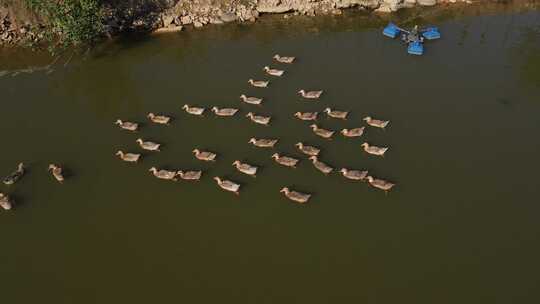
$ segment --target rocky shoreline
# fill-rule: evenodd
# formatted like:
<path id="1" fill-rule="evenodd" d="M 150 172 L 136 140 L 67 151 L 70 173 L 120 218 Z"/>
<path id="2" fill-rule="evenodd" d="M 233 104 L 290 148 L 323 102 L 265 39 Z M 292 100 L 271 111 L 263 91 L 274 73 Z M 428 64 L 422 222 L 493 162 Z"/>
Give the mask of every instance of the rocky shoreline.
<path id="1" fill-rule="evenodd" d="M 122 1 L 114 6 L 105 5 L 105 35 L 111 37 L 127 32 L 152 32 L 157 33 L 181 31 L 187 29 L 197 29 L 213 24 L 222 24 L 234 22 L 245 23 L 254 22 L 264 14 L 282 14 L 284 19 L 299 15 L 315 16 L 322 15 L 340 15 L 344 9 L 354 9 L 368 11 L 378 14 L 388 14 L 404 8 L 411 8 L 417 6 L 426 6 L 461 4 L 473 4 L 500 3 L 505 0 L 380 0 L 188 0 L 184 1 L 172 0 L 164 0 L 157 2 L 153 0 L 144 0 L 140 1 Z M 28 11 L 22 19 L 15 8 L 0 4 L 0 46 L 12 46 L 35 45 L 40 44 L 44 39 L 43 31 L 46 27 L 44 22 L 36 15 Z M 538 7 L 538 3 L 533 0 L 516 0 L 510 4 L 525 4 L 533 7 Z"/>

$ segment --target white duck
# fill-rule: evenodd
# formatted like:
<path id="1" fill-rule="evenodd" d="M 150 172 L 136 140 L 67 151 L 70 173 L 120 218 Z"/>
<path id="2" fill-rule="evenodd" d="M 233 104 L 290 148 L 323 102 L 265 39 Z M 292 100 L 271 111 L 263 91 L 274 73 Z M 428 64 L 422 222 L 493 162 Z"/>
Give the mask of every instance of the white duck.
<path id="1" fill-rule="evenodd" d="M 302 97 L 308 99 L 316 99 L 320 98 L 320 97 L 323 93 L 323 91 L 322 90 L 316 91 L 306 91 L 302 89 L 298 91 L 299 95 L 300 93 Z"/>
<path id="2" fill-rule="evenodd" d="M 299 150 L 303 153 L 310 156 L 318 156 L 321 151 L 321 149 L 313 147 L 313 146 L 304 145 L 304 143 L 300 142 L 295 145 L 298 149 Z"/>
<path id="3" fill-rule="evenodd" d="M 0 192 L 0 207 L 1 207 L 5 210 L 11 210 L 13 206 L 13 202 L 8 195 L 5 194 Z"/>
<path id="4" fill-rule="evenodd" d="M 275 54 L 273 57 L 277 62 L 289 64 L 293 63 L 295 59 L 295 57 L 280 56 L 279 54 Z"/>
<path id="5" fill-rule="evenodd" d="M 285 196 L 292 201 L 299 203 L 304 203 L 308 202 L 311 196 L 311 194 L 307 194 L 295 191 L 290 190 L 288 187 L 285 187 L 280 190 L 281 193 L 284 193 Z"/>
<path id="6" fill-rule="evenodd" d="M 250 164 L 240 162 L 239 160 L 235 160 L 232 164 L 234 166 L 235 166 L 238 171 L 251 176 L 254 177 L 256 177 L 256 172 L 257 174 L 258 167 L 250 165 Z"/>
<path id="7" fill-rule="evenodd" d="M 139 124 L 137 123 L 127 121 L 123 121 L 119 119 L 114 123 L 116 124 L 122 129 L 130 131 L 137 131 L 139 126 Z"/>
<path id="8" fill-rule="evenodd" d="M 220 116 L 225 116 L 223 117 L 230 116 L 234 116 L 238 111 L 238 109 L 234 108 L 224 108 L 212 107 L 211 110 L 215 115 Z"/>
<path id="9" fill-rule="evenodd" d="M 395 185 L 394 183 L 380 179 L 375 178 L 371 176 L 367 176 L 366 178 L 371 186 L 382 190 L 386 193 L 392 189 Z"/>
<path id="10" fill-rule="evenodd" d="M 316 135 L 327 139 L 331 139 L 331 138 L 335 132 L 336 131 L 325 130 L 327 129 L 320 128 L 315 124 L 311 124 L 310 127 Z"/>
<path id="11" fill-rule="evenodd" d="M 370 144 L 366 142 L 361 145 L 366 153 L 379 156 L 384 156 L 385 152 L 390 148 L 386 147 L 380 147 L 369 145 Z"/>
<path id="12" fill-rule="evenodd" d="M 202 175 L 202 171 L 185 171 L 179 170 L 178 172 L 177 170 L 177 175 L 180 176 L 181 179 L 186 180 L 195 181 L 199 181 Z"/>
<path id="13" fill-rule="evenodd" d="M 188 104 L 184 104 L 186 105 L 183 105 L 182 109 L 184 109 L 188 114 L 200 116 L 204 114 L 205 110 L 206 109 L 201 107 L 189 106 Z"/>
<path id="14" fill-rule="evenodd" d="M 299 161 L 299 160 L 294 158 L 285 156 L 281 156 L 277 153 L 274 153 L 271 157 L 279 164 L 287 167 L 291 167 L 296 168 L 296 166 Z"/>
<path id="15" fill-rule="evenodd" d="M 214 153 L 206 151 L 200 151 L 199 149 L 195 149 L 192 151 L 197 159 L 204 161 L 215 161 L 217 155 Z"/>
<path id="16" fill-rule="evenodd" d="M 163 115 L 157 115 L 153 113 L 148 113 L 147 117 L 153 122 L 157 124 L 161 124 L 168 125 L 171 120 L 171 118 L 167 116 Z"/>
<path id="17" fill-rule="evenodd" d="M 331 108 L 326 108 L 324 111 L 329 117 L 341 119 L 347 119 L 349 112 L 345 111 L 332 110 Z"/>
<path id="18" fill-rule="evenodd" d="M 261 105 L 263 101 L 263 99 L 262 98 L 254 97 L 249 97 L 243 94 L 241 96 L 240 94 L 240 99 L 245 103 L 255 105 Z"/>
<path id="19" fill-rule="evenodd" d="M 348 129 L 346 128 L 341 130 L 341 134 L 346 137 L 359 137 L 363 135 L 365 128 L 366 127 L 362 127 L 358 128 Z"/>
<path id="20" fill-rule="evenodd" d="M 140 138 L 139 137 L 136 141 L 140 146 L 142 149 L 150 151 L 160 151 L 160 148 L 161 144 L 150 141 L 144 141 Z"/>
<path id="21" fill-rule="evenodd" d="M 340 171 L 345 178 L 352 180 L 362 180 L 366 179 L 367 175 L 368 175 L 368 171 L 352 170 L 346 168 L 342 168 Z"/>
<path id="22" fill-rule="evenodd" d="M 385 129 L 386 127 L 390 122 L 391 121 L 387 121 L 375 119 L 371 118 L 373 117 L 368 116 L 362 119 L 365 121 L 366 121 L 367 124 L 371 126 L 380 128 Z"/>
<path id="23" fill-rule="evenodd" d="M 279 77 L 283 75 L 285 71 L 276 69 L 270 68 L 267 66 L 266 65 L 263 69 L 268 75 L 275 76 Z"/>
<path id="24" fill-rule="evenodd" d="M 298 119 L 306 121 L 310 121 L 317 120 L 318 114 L 318 112 L 296 112 L 294 115 L 294 117 L 298 118 Z"/>
<path id="25" fill-rule="evenodd" d="M 317 156 L 312 156 L 308 158 L 312 161 L 312 162 L 316 169 L 317 169 L 323 173 L 326 174 L 330 174 L 333 170 L 333 168 L 323 162 L 318 160 Z"/>
<path id="26" fill-rule="evenodd" d="M 269 85 L 269 81 L 256 80 L 250 79 L 249 78 L 248 83 L 255 87 L 265 88 Z"/>
<path id="27" fill-rule="evenodd" d="M 116 152 L 116 155 L 120 157 L 121 160 L 128 162 L 139 162 L 137 161 L 141 158 L 141 154 L 133 153 L 124 153 L 124 152 L 120 150 Z"/>
<path id="28" fill-rule="evenodd" d="M 219 177 L 214 177 L 214 179 L 221 188 L 227 191 L 235 193 L 237 195 L 239 195 L 240 184 L 238 184 L 232 181 L 224 179 L 222 179 Z"/>
<path id="29" fill-rule="evenodd" d="M 158 170 L 157 168 L 153 167 L 152 166 L 149 170 L 155 177 L 161 179 L 177 181 L 176 175 L 177 177 L 177 171 L 171 171 L 162 169 Z"/>
<path id="30" fill-rule="evenodd" d="M 278 141 L 278 139 L 260 139 L 252 138 L 247 142 L 250 143 L 257 147 L 266 148 L 273 148 Z"/>
<path id="31" fill-rule="evenodd" d="M 252 121 L 255 123 L 268 126 L 272 117 L 268 116 L 257 115 L 251 112 L 250 112 L 245 116 L 248 117 Z"/>
<path id="32" fill-rule="evenodd" d="M 53 164 L 49 164 L 48 170 L 50 170 L 53 176 L 59 183 L 63 183 L 64 181 L 63 170 L 60 166 Z"/>

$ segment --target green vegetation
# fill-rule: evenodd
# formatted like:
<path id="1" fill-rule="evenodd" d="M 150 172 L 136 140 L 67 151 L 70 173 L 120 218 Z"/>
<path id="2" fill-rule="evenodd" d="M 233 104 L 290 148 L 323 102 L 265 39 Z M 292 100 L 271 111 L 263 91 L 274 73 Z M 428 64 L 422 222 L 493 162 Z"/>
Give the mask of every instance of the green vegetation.
<path id="1" fill-rule="evenodd" d="M 44 18 L 46 25 L 46 35 L 51 42 L 56 42 L 56 46 L 63 47 L 86 44 L 91 44 L 104 34 L 103 14 L 103 9 L 100 0 L 25 0 L 28 7 Z"/>

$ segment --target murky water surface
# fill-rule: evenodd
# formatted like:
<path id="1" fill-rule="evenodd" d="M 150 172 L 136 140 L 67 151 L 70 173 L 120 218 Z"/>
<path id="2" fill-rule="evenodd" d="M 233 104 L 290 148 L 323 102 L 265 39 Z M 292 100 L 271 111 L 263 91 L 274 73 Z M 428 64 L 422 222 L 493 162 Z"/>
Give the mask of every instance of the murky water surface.
<path id="1" fill-rule="evenodd" d="M 28 164 L 28 172 L 17 185 L 0 187 L 19 202 L 12 212 L 0 212 L 0 297 L 3 303 L 477 303 L 538 303 L 540 183 L 538 179 L 540 143 L 540 12 L 534 11 L 430 20 L 439 25 L 444 39 L 427 43 L 424 57 L 407 56 L 405 47 L 380 35 L 382 22 L 359 16 L 321 19 L 307 22 L 267 20 L 253 26 L 232 25 L 157 37 L 121 40 L 69 59 L 68 53 L 53 65 L 55 70 L 13 73 L 25 56 L 2 57 L 0 64 L 5 71 L 0 79 L 2 147 L 0 173 L 7 176 L 21 160 Z M 295 111 L 320 111 L 328 106 L 352 112 L 346 122 L 321 117 L 318 123 L 329 130 L 362 126 L 365 115 L 392 120 L 386 131 L 369 128 L 361 141 L 337 137 L 329 142 L 316 137 L 305 123 L 291 118 Z M 370 170 L 370 174 L 398 183 L 389 196 L 362 183 L 349 182 L 337 174 L 324 177 L 292 145 L 299 141 L 322 147 L 322 160 L 333 166 Z M 204 170 L 204 178 L 198 183 L 160 181 L 146 171 L 151 167 Z M 140 151 L 134 140 L 139 137 L 164 143 L 161 153 L 145 153 L 141 164 L 122 163 L 114 155 L 115 150 Z M 236 106 L 242 113 L 233 119 L 189 116 L 179 108 L 186 103 L 204 106 Z M 277 192 L 283 185 L 314 194 L 308 206 L 295 205 Z M 223 175 L 242 184 L 240 197 L 221 191 L 210 177 Z M 277 166 L 269 157 L 274 151 L 303 158 L 296 170 Z M 230 164 L 237 158 L 261 166 L 257 179 L 237 173 Z M 45 169 L 49 162 L 61 163 L 70 171 L 65 185 L 58 185 Z M 247 144 L 249 137 L 277 137 L 280 141 L 275 150 L 260 150 Z M 190 151 L 196 147 L 217 152 L 219 160 L 211 165 L 195 160 Z M 363 141 L 391 148 L 384 158 L 370 157 L 359 148 Z M 249 110 L 273 116 L 272 127 L 257 126 L 243 117 Z M 138 135 L 120 130 L 112 123 L 118 118 L 142 122 L 143 126 Z M 148 124 L 145 114 L 152 111 L 174 116 L 170 127 Z M 319 102 L 302 101 L 295 92 L 301 88 L 326 90 Z M 298 62 L 288 67 L 271 62 L 273 53 L 298 56 Z M 240 104 L 238 96 L 242 93 L 266 98 L 263 107 Z M 265 64 L 287 69 L 283 78 L 267 77 L 262 70 Z M 247 79 L 271 79 L 270 88 L 258 89 L 248 86 Z"/>

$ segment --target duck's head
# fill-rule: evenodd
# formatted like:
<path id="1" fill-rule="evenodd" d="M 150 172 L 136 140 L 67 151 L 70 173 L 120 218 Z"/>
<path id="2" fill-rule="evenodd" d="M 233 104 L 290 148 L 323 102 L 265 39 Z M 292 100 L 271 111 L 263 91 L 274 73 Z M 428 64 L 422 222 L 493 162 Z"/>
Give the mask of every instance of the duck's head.
<path id="1" fill-rule="evenodd" d="M 367 176 L 366 178 L 368 181 L 369 182 L 373 182 L 374 178 L 371 176 Z"/>
<path id="2" fill-rule="evenodd" d="M 191 153 L 199 154 L 200 152 L 200 150 L 199 149 L 195 149 L 191 151 L 193 152 Z"/>
<path id="3" fill-rule="evenodd" d="M 314 162 L 318 160 L 317 157 L 318 156 L 310 156 L 308 159 Z"/>
<path id="4" fill-rule="evenodd" d="M 311 124 L 309 127 L 315 130 L 316 129 L 319 127 L 315 124 Z"/>
<path id="5" fill-rule="evenodd" d="M 266 65 L 263 69 L 264 71 L 268 71 L 269 69 L 268 65 L 267 67 Z"/>
<path id="6" fill-rule="evenodd" d="M 214 107 L 211 108 L 212 113 L 213 112 L 217 112 L 218 110 L 218 108 L 214 106 Z"/>
<path id="7" fill-rule="evenodd" d="M 136 141 L 137 143 L 142 144 L 143 142 L 144 141 L 140 138 L 139 137 Z"/>
<path id="8" fill-rule="evenodd" d="M 184 104 L 182 107 L 182 109 L 186 110 L 190 107 L 186 104 Z"/>
<path id="9" fill-rule="evenodd" d="M 23 170 L 24 168 L 24 163 L 22 162 L 18 164 L 18 168 L 19 170 Z"/>
<path id="10" fill-rule="evenodd" d="M 246 97 L 246 95 L 242 94 L 241 93 L 240 98 L 245 99 Z"/>
<path id="11" fill-rule="evenodd" d="M 238 165 L 241 163 L 237 160 L 236 160 L 231 164 L 234 166 Z"/>
<path id="12" fill-rule="evenodd" d="M 219 183 L 221 182 L 221 181 L 220 177 L 213 177 L 213 179 Z"/>
<path id="13" fill-rule="evenodd" d="M 303 147 L 303 143 L 301 142 L 299 142 L 294 145 L 300 148 Z"/>
<path id="14" fill-rule="evenodd" d="M 341 131 L 341 134 L 346 134 L 349 130 L 345 128 L 346 129 L 342 129 Z"/>
<path id="15" fill-rule="evenodd" d="M 246 114 L 246 117 L 253 117 L 253 114 L 254 113 L 250 112 Z"/>
<path id="16" fill-rule="evenodd" d="M 361 144 L 361 147 L 365 147 L 364 148 L 369 146 L 369 144 L 365 142 Z"/>
<path id="17" fill-rule="evenodd" d="M 296 93 L 302 94 L 306 93 L 304 92 L 306 91 L 302 89 L 300 90 Z"/>
<path id="18" fill-rule="evenodd" d="M 57 166 L 54 164 L 49 164 L 48 166 L 48 170 L 54 170 Z"/>
<path id="19" fill-rule="evenodd" d="M 346 173 L 348 172 L 348 169 L 344 168 L 343 167 L 340 171 L 340 172 L 345 174 Z"/>
<path id="20" fill-rule="evenodd" d="M 285 193 L 289 192 L 289 188 L 287 187 L 283 187 L 280 191 L 281 193 Z"/>
<path id="21" fill-rule="evenodd" d="M 152 113 L 148 113 L 147 117 L 150 118 L 156 117 L 155 116 L 155 114 L 151 112 Z"/>
<path id="22" fill-rule="evenodd" d="M 154 167 L 151 167 L 149 170 L 149 172 L 154 172 L 158 170 Z"/>
<path id="23" fill-rule="evenodd" d="M 301 115 L 301 113 L 299 112 L 297 112 L 295 113 L 294 114 L 295 117 L 300 117 Z"/>
<path id="24" fill-rule="evenodd" d="M 276 159 L 274 158 L 279 158 L 279 154 L 277 153 L 275 153 L 270 157 L 272 158 Z"/>
<path id="25" fill-rule="evenodd" d="M 122 120 L 118 119 L 115 121 L 115 124 L 120 125 L 123 123 Z"/>
<path id="26" fill-rule="evenodd" d="M 367 116 L 362 119 L 365 121 L 370 121 L 372 118 L 369 116 Z"/>
<path id="27" fill-rule="evenodd" d="M 255 143 L 256 142 L 255 138 L 249 138 L 251 139 L 247 142 L 250 143 Z"/>
<path id="28" fill-rule="evenodd" d="M 279 59 L 280 57 L 280 55 L 278 54 L 276 54 L 272 57 L 275 59 Z"/>
<path id="29" fill-rule="evenodd" d="M 116 155 L 122 156 L 124 154 L 123 151 L 119 150 L 116 152 Z"/>
<path id="30" fill-rule="evenodd" d="M 324 111 L 326 113 L 330 113 L 331 111 L 331 109 L 329 108 L 325 108 Z"/>
<path id="31" fill-rule="evenodd" d="M 248 83 L 252 84 L 250 83 L 253 83 L 253 79 L 249 79 L 248 82 Z"/>

